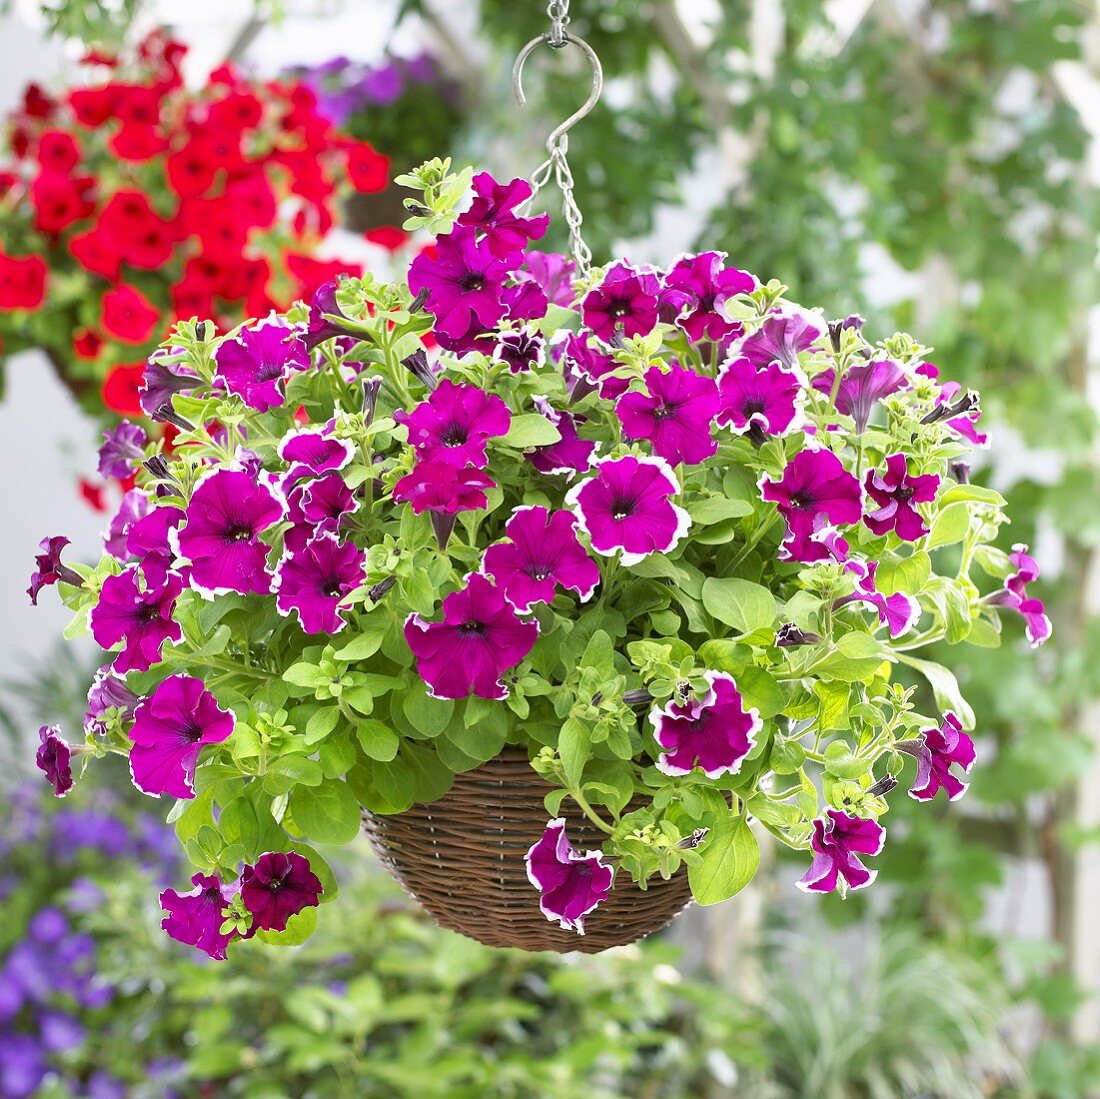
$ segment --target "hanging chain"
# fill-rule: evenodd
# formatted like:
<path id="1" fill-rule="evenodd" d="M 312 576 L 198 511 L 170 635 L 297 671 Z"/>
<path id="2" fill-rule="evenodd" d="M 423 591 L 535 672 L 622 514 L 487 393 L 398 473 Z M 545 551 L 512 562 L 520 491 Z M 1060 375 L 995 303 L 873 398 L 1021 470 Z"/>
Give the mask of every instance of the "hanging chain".
<path id="1" fill-rule="evenodd" d="M 586 277 L 591 267 L 592 253 L 582 236 L 583 218 L 574 194 L 574 180 L 567 158 L 569 130 L 592 110 L 601 95 L 603 83 L 602 66 L 594 50 L 582 39 L 568 32 L 568 0 L 555 0 L 548 5 L 547 13 L 551 21 L 551 30 L 527 43 L 517 57 L 513 71 L 513 85 L 518 103 L 523 106 L 526 101 L 522 85 L 522 69 L 530 53 L 543 42 L 557 50 L 571 43 L 584 52 L 592 68 L 592 83 L 589 97 L 583 105 L 551 133 L 546 143 L 548 156 L 530 178 L 532 194 L 521 208 L 524 214 L 529 211 L 537 195 L 553 179 L 562 195 L 564 216 L 569 230 L 569 248 L 580 278 Z"/>

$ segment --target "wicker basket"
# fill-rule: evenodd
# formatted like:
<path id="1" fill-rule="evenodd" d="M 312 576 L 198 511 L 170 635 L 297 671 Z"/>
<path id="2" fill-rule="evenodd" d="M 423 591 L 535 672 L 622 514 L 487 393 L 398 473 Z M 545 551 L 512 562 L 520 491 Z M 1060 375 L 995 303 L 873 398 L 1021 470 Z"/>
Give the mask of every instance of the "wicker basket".
<path id="1" fill-rule="evenodd" d="M 389 816 L 364 812 L 364 827 L 381 861 L 404 888 L 442 926 L 494 947 L 514 947 L 522 950 L 595 953 L 640 939 L 666 926 L 690 901 L 690 889 L 683 869 L 667 881 L 657 878 L 643 892 L 626 874 L 618 874 L 610 896 L 587 918 L 585 936 L 560 929 L 540 912 L 537 891 L 526 877 L 525 853 L 543 832 L 548 818 L 542 799 L 550 787 L 531 768 L 525 751 L 507 748 L 500 756 L 456 778 L 452 789 L 436 803 L 416 805 L 404 813 Z M 602 835 L 578 816 L 569 819 L 568 835 L 577 850 L 599 846 Z"/>

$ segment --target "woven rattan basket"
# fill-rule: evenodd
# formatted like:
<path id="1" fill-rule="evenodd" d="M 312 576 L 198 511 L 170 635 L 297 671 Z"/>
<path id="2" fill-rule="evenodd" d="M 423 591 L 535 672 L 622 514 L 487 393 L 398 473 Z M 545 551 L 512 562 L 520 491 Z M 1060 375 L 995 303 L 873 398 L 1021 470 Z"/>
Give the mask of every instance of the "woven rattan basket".
<path id="1" fill-rule="evenodd" d="M 609 897 L 587 918 L 585 936 L 561 929 L 541 914 L 537 891 L 527 878 L 524 855 L 545 829 L 548 817 L 542 800 L 550 787 L 531 768 L 525 752 L 508 748 L 500 756 L 456 778 L 453 787 L 441 800 L 389 816 L 364 812 L 364 827 L 382 862 L 402 886 L 440 925 L 491 946 L 543 951 L 594 953 L 638 940 L 666 926 L 690 901 L 690 890 L 683 870 L 667 881 L 656 878 L 644 892 L 625 874 L 618 875 Z M 599 846 L 602 837 L 596 829 L 584 825 L 579 815 L 569 819 L 569 837 L 578 850 Z"/>

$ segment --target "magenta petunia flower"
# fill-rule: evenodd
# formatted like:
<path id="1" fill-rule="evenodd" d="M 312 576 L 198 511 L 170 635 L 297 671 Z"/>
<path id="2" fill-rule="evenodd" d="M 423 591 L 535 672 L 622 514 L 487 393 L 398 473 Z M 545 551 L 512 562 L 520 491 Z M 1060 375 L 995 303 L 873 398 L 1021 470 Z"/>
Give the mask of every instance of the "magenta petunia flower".
<path id="1" fill-rule="evenodd" d="M 468 578 L 466 588 L 449 594 L 442 602 L 443 621 L 429 624 L 414 613 L 405 622 L 405 637 L 417 661 L 418 671 L 433 697 L 456 699 L 475 694 L 483 698 L 500 700 L 508 696 L 502 680 L 503 673 L 517 665 L 527 656 L 538 637 L 538 624 L 519 620 L 513 607 L 488 578 L 475 573 Z"/>
<path id="2" fill-rule="evenodd" d="M 540 909 L 550 922 L 557 921 L 564 930 L 573 930 L 583 935 L 585 919 L 610 893 L 614 875 L 613 867 L 605 864 L 602 852 L 590 850 L 583 855 L 573 849 L 566 835 L 564 817 L 550 820 L 542 836 L 528 851 L 525 857 L 529 881 L 540 891 Z"/>
<path id="3" fill-rule="evenodd" d="M 292 481 L 305 476 L 319 476 L 325 473 L 338 471 L 344 468 L 352 458 L 353 448 L 349 442 L 335 438 L 326 428 L 307 428 L 291 431 L 280 441 L 278 454 L 290 466 L 286 478 Z"/>
<path id="4" fill-rule="evenodd" d="M 870 604 L 878 613 L 880 624 L 886 624 L 891 638 L 897 638 L 910 630 L 920 616 L 920 604 L 915 598 L 898 591 L 886 597 L 876 589 L 875 578 L 878 562 L 868 561 L 855 571 L 857 576 L 856 585 L 857 590 L 851 598 Z"/>
<path id="5" fill-rule="evenodd" d="M 318 532 L 338 532 L 343 524 L 344 518 L 356 511 L 358 504 L 355 494 L 339 474 L 330 473 L 304 485 L 302 491 L 301 509 L 304 522 Z"/>
<path id="6" fill-rule="evenodd" d="M 61 735 L 59 727 L 55 725 L 41 726 L 39 731 L 40 745 L 36 753 L 36 765 L 45 775 L 54 788 L 55 796 L 64 797 L 73 786 L 73 779 L 71 769 L 71 748 Z"/>
<path id="7" fill-rule="evenodd" d="M 191 879 L 194 888 L 185 894 L 169 888 L 160 894 L 160 906 L 166 914 L 161 923 L 162 929 L 175 941 L 198 948 L 214 960 L 225 960 L 227 946 L 237 935 L 236 931 L 222 932 L 222 927 L 235 892 L 235 886 L 223 884 L 217 876 L 197 873 Z"/>
<path id="8" fill-rule="evenodd" d="M 129 533 L 133 526 L 152 511 L 154 506 L 145 492 L 139 489 L 131 489 L 124 494 L 117 511 L 102 536 L 105 551 L 120 561 L 126 561 L 129 555 L 127 548 Z"/>
<path id="9" fill-rule="evenodd" d="M 863 516 L 864 524 L 877 535 L 883 535 L 892 530 L 903 540 L 915 541 L 927 534 L 928 528 L 914 505 L 934 501 L 940 481 L 939 476 L 934 474 L 915 476 L 908 474 L 906 456 L 899 453 L 887 457 L 885 471 L 869 470 L 864 483 L 868 494 L 879 507 Z"/>
<path id="10" fill-rule="evenodd" d="M 495 483 L 482 470 L 469 466 L 460 469 L 449 462 L 428 460 L 418 462 L 410 473 L 396 482 L 393 492 L 394 502 L 408 502 L 416 515 L 428 511 L 452 515 L 462 511 L 487 508 L 486 489 L 495 487 Z"/>
<path id="11" fill-rule="evenodd" d="M 310 634 L 339 632 L 345 624 L 339 612 L 341 602 L 363 583 L 365 552 L 350 542 L 340 543 L 333 534 L 322 533 L 300 548 L 289 553 L 280 561 L 275 574 L 278 610 L 286 616 L 296 611 L 304 631 Z"/>
<path id="12" fill-rule="evenodd" d="M 764 322 L 756 332 L 744 338 L 734 345 L 737 355 L 748 359 L 757 367 L 765 367 L 776 361 L 793 370 L 799 367 L 798 354 L 807 350 L 825 333 L 825 325 L 818 315 L 795 306 L 787 305 L 780 311 L 773 312 Z"/>
<path id="13" fill-rule="evenodd" d="M 529 249 L 525 255 L 524 272 L 538 285 L 545 295 L 549 303 L 569 308 L 574 302 L 573 280 L 576 265 L 570 258 L 558 253 L 545 253 Z"/>
<path id="14" fill-rule="evenodd" d="M 317 907 L 323 890 L 322 882 L 313 871 L 307 858 L 296 852 L 270 852 L 260 855 L 255 864 L 245 866 L 242 870 L 240 882 L 240 896 L 244 905 L 253 916 L 253 923 L 248 932 L 249 937 L 258 930 L 281 932 L 285 929 L 290 918 L 308 907 Z"/>
<path id="15" fill-rule="evenodd" d="M 105 665 L 96 672 L 87 696 L 87 709 L 84 716 L 83 727 L 86 734 L 97 735 L 106 735 L 107 728 L 103 720 L 107 713 L 114 711 L 122 722 L 131 720 L 141 698 L 127 686 L 124 679 L 115 674 L 111 665 Z"/>
<path id="16" fill-rule="evenodd" d="M 909 387 L 910 383 L 900 366 L 892 360 L 878 360 L 848 368 L 842 378 L 837 393 L 835 407 L 841 414 L 851 416 L 855 423 L 855 432 L 862 433 L 866 428 L 875 405 L 885 397 Z M 835 371 L 831 368 L 815 376 L 812 382 L 813 388 L 827 396 L 832 394 L 836 377 Z"/>
<path id="17" fill-rule="evenodd" d="M 572 402 L 578 401 L 596 388 L 601 398 L 615 400 L 629 388 L 629 379 L 611 374 L 620 366 L 610 354 L 593 346 L 583 334 L 569 333 L 561 346 L 561 363 L 566 379 L 567 388 Z"/>
<path id="18" fill-rule="evenodd" d="M 584 419 L 554 409 L 546 398 L 537 395 L 532 398 L 532 402 L 541 414 L 558 428 L 561 438 L 555 443 L 535 448 L 524 455 L 536 469 L 545 474 L 565 473 L 571 476 L 578 472 L 584 472 L 590 467 L 593 454 L 597 446 L 595 441 L 583 439 L 578 435 L 577 424 Z"/>
<path id="19" fill-rule="evenodd" d="M 507 363 L 512 373 L 519 373 L 543 366 L 546 362 L 545 339 L 537 330 L 525 327 L 501 333 L 492 356 L 494 360 Z"/>
<path id="20" fill-rule="evenodd" d="M 885 841 L 885 829 L 874 820 L 861 818 L 833 809 L 826 809 L 826 818 L 818 818 L 813 821 L 814 832 L 810 842 L 813 855 L 811 867 L 796 884 L 802 891 L 825 893 L 833 891 L 842 879 L 847 888 L 858 889 L 871 884 L 877 875 L 877 870 L 867 870 L 857 855 L 874 856 L 881 852 Z"/>
<path id="21" fill-rule="evenodd" d="M 1040 573 L 1038 562 L 1028 554 L 1027 544 L 1015 544 L 1009 558 L 1016 571 L 1005 580 L 1003 590 L 985 599 L 990 605 L 1006 607 L 1019 613 L 1025 619 L 1025 633 L 1032 647 L 1036 648 L 1048 640 L 1052 632 L 1052 624 L 1045 612 L 1044 604 L 1039 599 L 1028 595 L 1027 585 L 1038 580 Z"/>
<path id="22" fill-rule="evenodd" d="M 178 555 L 191 563 L 190 582 L 192 587 L 206 595 L 232 592 L 265 594 L 271 591 L 271 577 L 267 569 L 267 557 L 270 547 L 259 540 L 259 535 L 284 517 L 286 505 L 266 484 L 254 480 L 244 471 L 219 468 L 202 475 L 187 506 L 185 526 L 169 536 Z"/>
<path id="23" fill-rule="evenodd" d="M 680 486 L 668 464 L 661 458 L 638 458 L 628 455 L 618 459 L 606 459 L 596 464 L 596 474 L 575 485 L 567 494 L 566 501 L 578 516 L 583 530 L 589 535 L 593 550 L 608 557 L 620 549 L 623 565 L 633 565 L 654 552 L 666 553 L 672 550 L 690 527 L 690 519 L 686 511 L 672 503 L 672 497 L 679 493 Z"/>
<path id="24" fill-rule="evenodd" d="M 426 309 L 434 315 L 436 332 L 453 339 L 460 339 L 476 328 L 491 329 L 497 326 L 508 310 L 502 300 L 503 284 L 509 272 L 508 266 L 493 254 L 486 243 L 478 241 L 474 229 L 458 225 L 450 234 L 436 238 L 433 255 L 423 252 L 411 262 L 408 281 L 411 292 L 417 296 L 426 292 Z"/>
<path id="25" fill-rule="evenodd" d="M 681 463 L 696 464 L 714 455 L 718 446 L 711 434 L 711 425 L 719 407 L 718 391 L 714 380 L 700 375 L 691 370 L 672 364 L 666 372 L 655 366 L 648 369 L 644 377 L 647 392 L 634 391 L 624 394 L 618 401 L 617 410 L 626 436 L 631 439 L 648 439 L 655 454 L 674 466 Z"/>
<path id="26" fill-rule="evenodd" d="M 235 722 L 233 713 L 220 708 L 214 696 L 198 678 L 176 674 L 165 678 L 137 708 L 129 735 L 133 743 L 130 753 L 130 768 L 134 783 L 142 792 L 155 796 L 166 794 L 177 798 L 188 799 L 194 796 L 194 777 L 197 760 L 203 746 L 223 742 L 233 733 Z"/>
<path id="27" fill-rule="evenodd" d="M 469 208 L 457 218 L 457 224 L 484 234 L 484 244 L 492 255 L 501 260 L 510 260 L 525 249 L 530 241 L 544 237 L 550 218 L 544 214 L 531 218 L 518 216 L 514 210 L 532 196 L 532 187 L 526 180 L 517 178 L 507 183 L 499 183 L 486 171 L 472 177 L 472 186 L 475 196 Z"/>
<path id="28" fill-rule="evenodd" d="M 649 715 L 656 741 L 664 750 L 655 764 L 659 770 L 668 775 L 686 775 L 698 767 L 711 779 L 717 778 L 724 774 L 736 774 L 755 742 L 755 736 L 762 726 L 757 710 L 745 707 L 734 678 L 726 673 L 707 672 L 709 690 L 702 702 L 692 698 L 683 701 L 671 700 L 663 709 L 655 707 Z"/>
<path id="29" fill-rule="evenodd" d="M 52 536 L 41 540 L 39 545 L 40 553 L 35 557 L 36 571 L 31 575 L 30 584 L 27 590 L 32 605 L 37 605 L 37 597 L 43 587 L 53 586 L 61 582 L 80 588 L 83 584 L 83 578 L 75 570 L 61 562 L 61 554 L 65 547 L 70 545 L 70 540 L 62 536 Z"/>
<path id="30" fill-rule="evenodd" d="M 107 577 L 103 582 L 98 603 L 90 613 L 90 627 L 95 640 L 103 649 L 110 649 L 120 642 L 124 643 L 112 666 L 118 672 L 145 671 L 161 661 L 161 648 L 165 640 L 175 642 L 181 639 L 182 631 L 172 617 L 176 601 L 183 588 L 183 582 L 178 576 L 168 575 L 159 587 L 139 586 L 137 568 L 131 567 L 119 575 Z"/>
<path id="31" fill-rule="evenodd" d="M 215 378 L 231 393 L 239 397 L 250 407 L 261 412 L 283 405 L 285 398 L 284 384 L 293 373 L 307 369 L 311 364 L 310 354 L 296 329 L 280 322 L 262 322 L 251 328 L 245 328 L 236 337 L 221 344 L 215 353 Z"/>
<path id="32" fill-rule="evenodd" d="M 154 351 L 147 361 L 139 391 L 139 401 L 143 412 L 154 420 L 163 419 L 165 410 L 171 413 L 172 399 L 175 395 L 189 393 L 199 386 L 199 379 L 191 369 L 180 364 L 166 362 L 164 358 L 174 353 L 180 353 L 181 349 L 175 348 L 167 352 L 161 349 Z"/>
<path id="33" fill-rule="evenodd" d="M 176 556 L 170 544 L 169 535 L 184 522 L 185 514 L 181 509 L 170 506 L 160 506 L 154 508 L 129 526 L 126 533 L 126 554 L 138 560 L 139 566 L 148 587 L 159 587 L 166 582 L 169 571 L 176 568 Z"/>
<path id="34" fill-rule="evenodd" d="M 778 481 L 761 478 L 760 485 L 763 500 L 776 503 L 787 524 L 787 531 L 780 554 L 780 559 L 810 563 L 829 558 L 829 550 L 812 536 L 832 524 L 859 522 L 862 512 L 860 485 L 857 479 L 845 470 L 840 460 L 828 450 L 808 448 L 795 455 Z"/>
<path id="35" fill-rule="evenodd" d="M 104 433 L 104 442 L 100 447 L 98 453 L 98 471 L 101 476 L 122 479 L 130 477 L 145 457 L 145 447 L 148 441 L 146 434 L 142 428 L 128 421 L 124 421 Z"/>
<path id="36" fill-rule="evenodd" d="M 720 402 L 717 423 L 731 428 L 736 434 L 767 435 L 786 435 L 803 425 L 804 380 L 799 369 L 785 366 L 778 361 L 759 367 L 747 358 L 733 357 L 723 365 L 718 377 L 718 389 Z"/>
<path id="37" fill-rule="evenodd" d="M 581 302 L 583 324 L 607 344 L 619 336 L 629 338 L 648 335 L 658 323 L 658 298 L 660 291 L 660 280 L 656 274 L 642 271 L 624 262 L 617 262 L 609 268 L 601 283 L 588 292 Z"/>
<path id="38" fill-rule="evenodd" d="M 437 462 L 447 462 L 459 467 L 470 465 L 482 468 L 487 461 L 486 442 L 489 438 L 506 435 L 512 420 L 507 405 L 500 398 L 472 385 L 458 384 L 444 378 L 431 396 L 409 413 L 399 409 L 394 415 L 395 422 L 407 426 L 409 443 L 421 458 Z"/>
<path id="39" fill-rule="evenodd" d="M 336 337 L 349 337 L 354 343 L 358 338 L 357 334 L 347 327 L 340 324 L 340 320 L 349 321 L 338 305 L 336 295 L 340 285 L 340 279 L 332 279 L 322 284 L 314 293 L 311 299 L 307 326 L 302 338 L 303 343 L 307 350 L 311 351 L 327 340 Z"/>
<path id="40" fill-rule="evenodd" d="M 964 412 L 941 421 L 948 429 L 970 442 L 973 447 L 987 450 L 991 442 L 989 433 L 979 431 L 977 426 L 981 418 L 981 411 L 979 407 L 970 407 Z M 962 390 L 961 384 L 953 381 L 948 381 L 941 384 L 935 403 L 937 409 L 955 402 Z M 940 371 L 935 364 L 925 361 L 916 368 L 916 373 L 938 381 Z"/>
<path id="41" fill-rule="evenodd" d="M 952 764 L 958 764 L 964 773 L 969 773 L 976 759 L 973 741 L 962 729 L 961 723 L 953 712 L 946 711 L 940 727 L 923 730 L 921 745 L 916 748 L 917 774 L 909 795 L 916 800 L 932 801 L 941 788 L 946 791 L 948 800 L 953 801 L 962 796 L 970 786 L 957 778 L 951 771 Z"/>
<path id="42" fill-rule="evenodd" d="M 535 603 L 553 601 L 556 585 L 575 592 L 583 602 L 590 598 L 599 582 L 599 569 L 587 554 L 575 535 L 576 517 L 570 512 L 558 511 L 551 514 L 546 507 L 525 506 L 515 509 L 504 530 L 509 541 L 492 545 L 485 551 L 482 570 L 491 576 L 508 601 L 521 613 L 528 612 Z"/>
<path id="43" fill-rule="evenodd" d="M 725 301 L 739 294 L 750 293 L 756 288 L 756 279 L 750 273 L 722 266 L 727 254 L 722 252 L 712 251 L 681 257 L 670 269 L 664 277 L 665 289 L 675 295 L 679 307 L 676 323 L 694 343 L 704 339 L 721 340 L 739 331 L 740 324 L 730 319 L 723 308 Z"/>

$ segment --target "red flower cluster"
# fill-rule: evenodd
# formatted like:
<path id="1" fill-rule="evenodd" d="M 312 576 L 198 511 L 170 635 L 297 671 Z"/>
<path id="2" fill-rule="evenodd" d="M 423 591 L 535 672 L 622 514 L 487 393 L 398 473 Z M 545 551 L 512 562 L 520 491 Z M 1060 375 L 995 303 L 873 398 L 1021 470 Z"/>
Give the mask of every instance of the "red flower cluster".
<path id="1" fill-rule="evenodd" d="M 48 348 L 82 375 L 100 382 L 99 395 L 112 412 L 132 414 L 128 384 L 114 374 L 153 349 L 177 320 L 211 316 L 228 325 L 287 306 L 354 264 L 318 262 L 311 256 L 322 235 L 332 227 L 339 180 L 367 193 L 386 187 L 390 162 L 368 144 L 341 135 L 318 110 L 314 92 L 298 82 L 248 81 L 227 64 L 212 73 L 205 87 L 195 93 L 184 88 L 179 65 L 187 48 L 157 32 L 142 43 L 131 60 L 89 54 L 83 61 L 109 76 L 104 82 L 75 88 L 56 100 L 32 84 L 6 127 L 13 162 L 0 168 L 0 338 L 15 346 L 41 341 L 44 326 L 56 334 Z M 57 325 L 35 326 L 37 341 L 27 335 L 24 311 L 56 311 Z M 88 279 L 88 291 L 75 296 L 69 288 L 73 271 Z M 64 274 L 67 291 L 53 300 L 51 281 Z"/>

